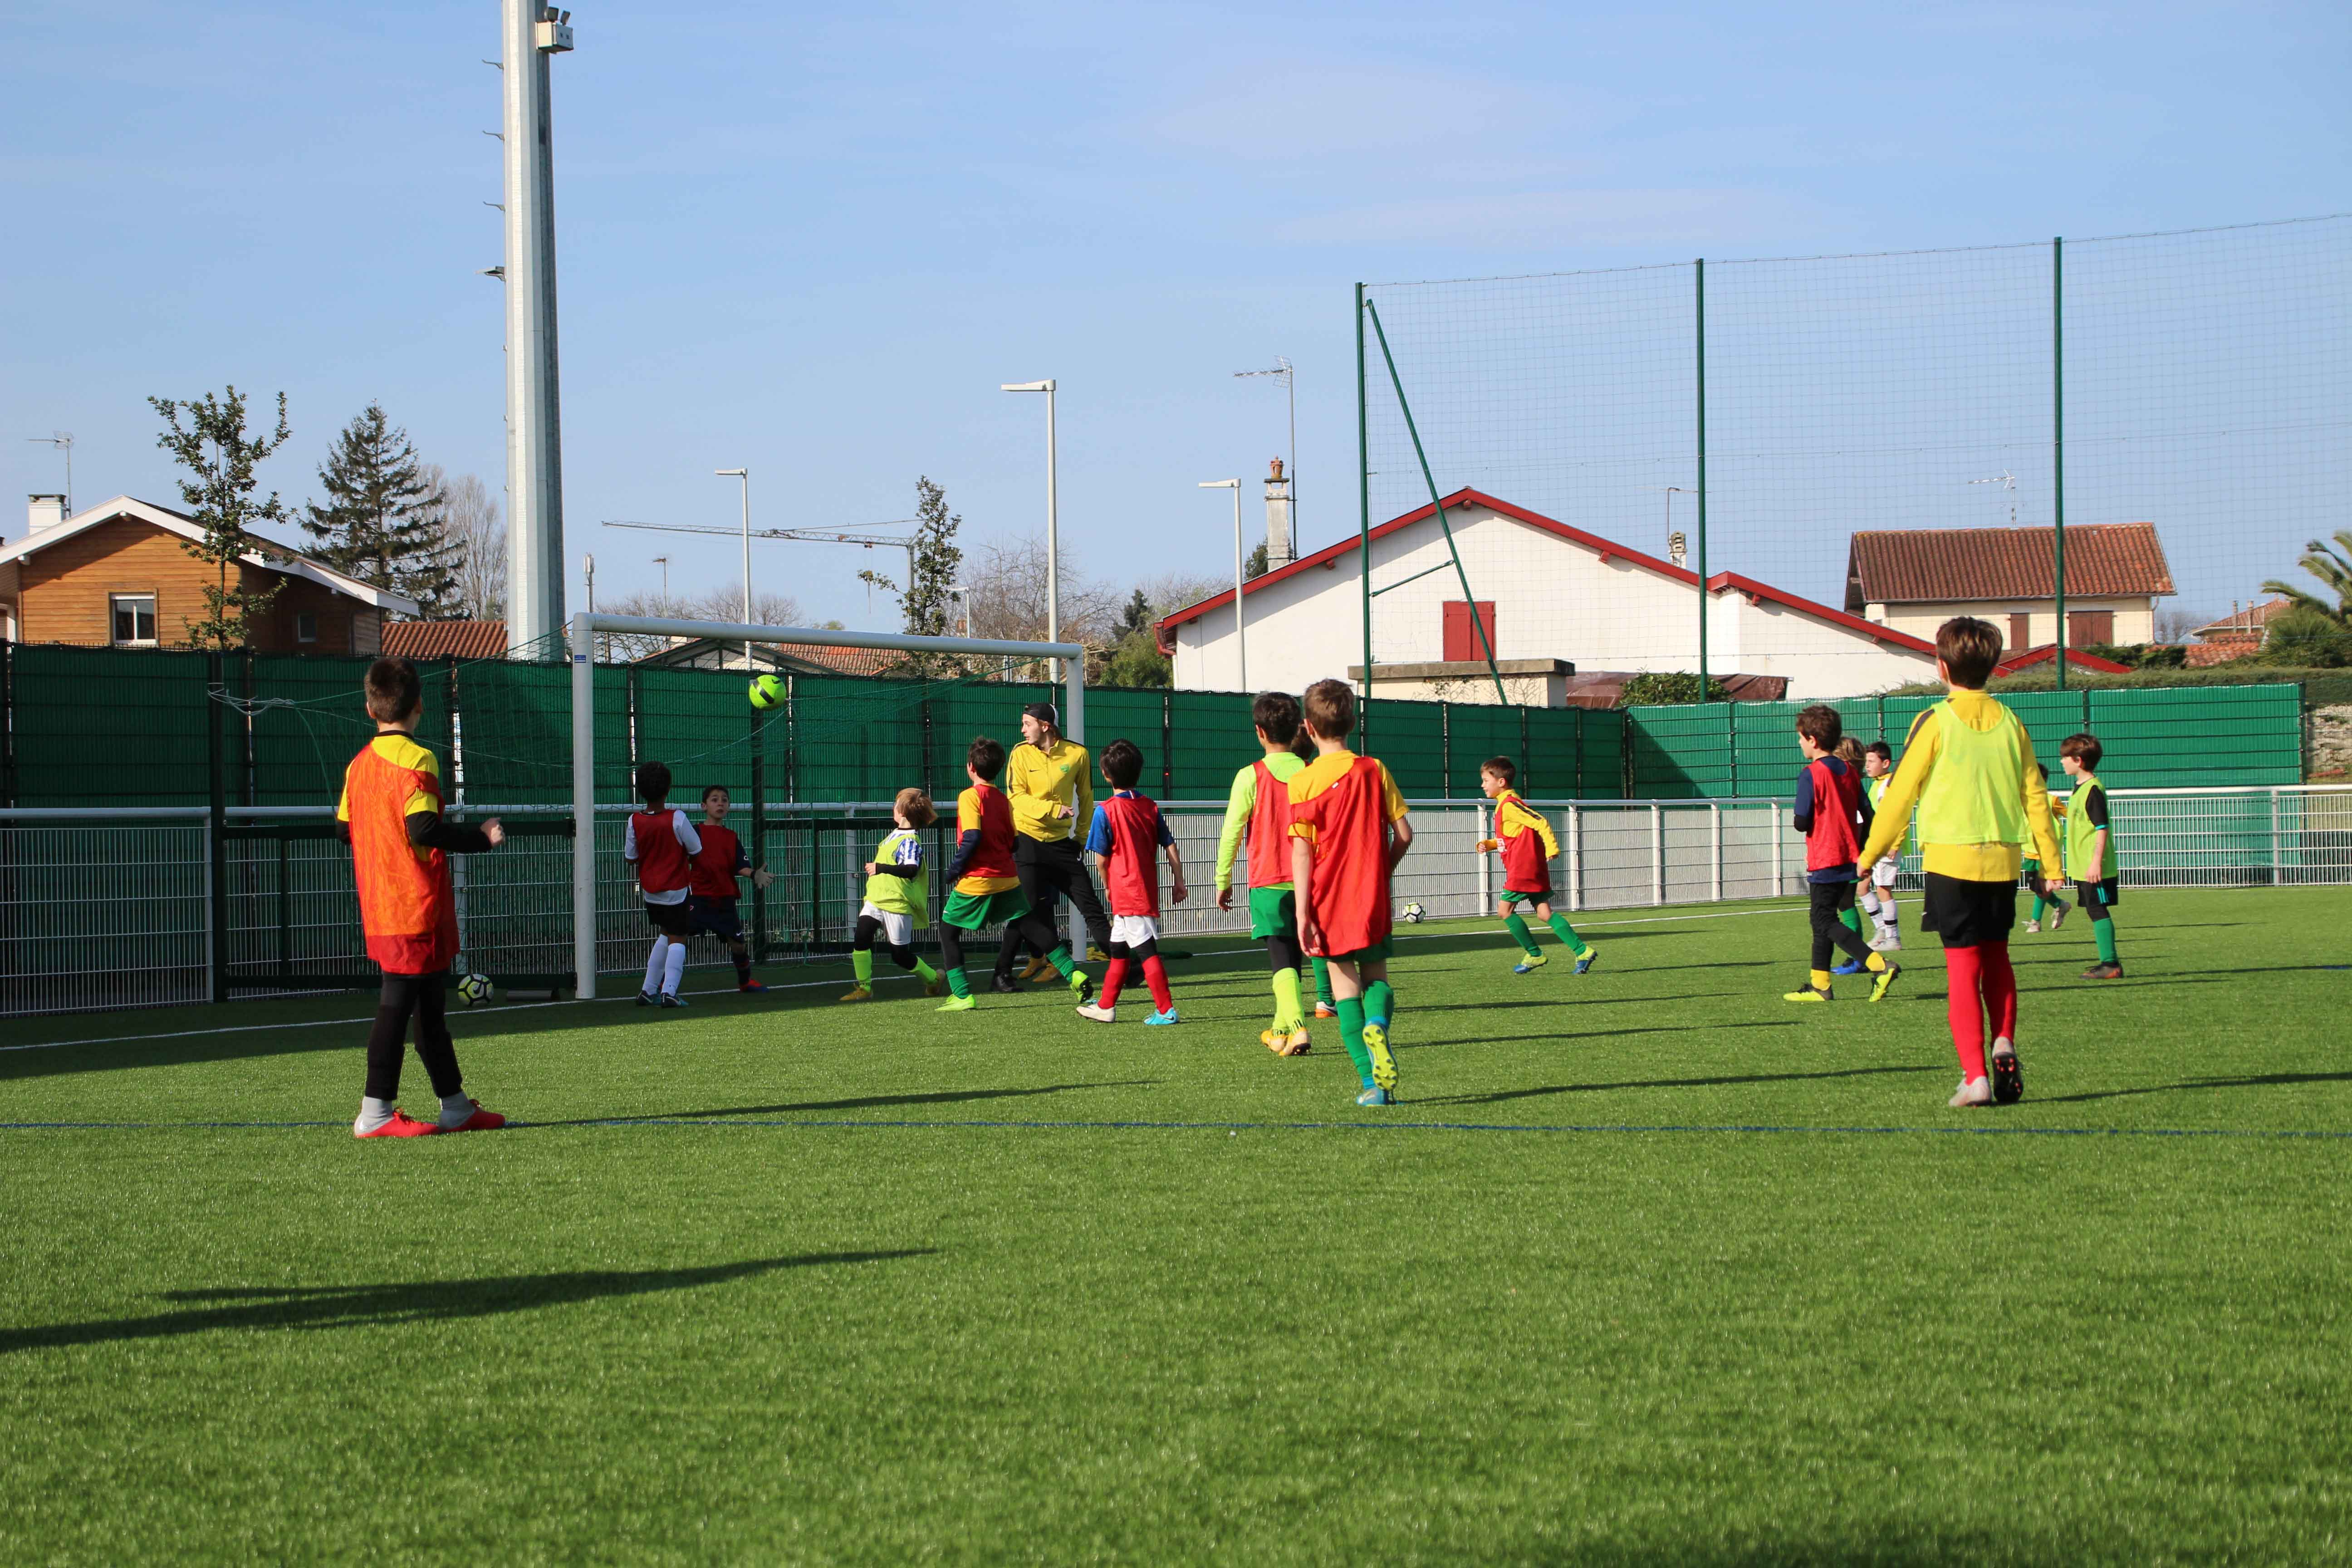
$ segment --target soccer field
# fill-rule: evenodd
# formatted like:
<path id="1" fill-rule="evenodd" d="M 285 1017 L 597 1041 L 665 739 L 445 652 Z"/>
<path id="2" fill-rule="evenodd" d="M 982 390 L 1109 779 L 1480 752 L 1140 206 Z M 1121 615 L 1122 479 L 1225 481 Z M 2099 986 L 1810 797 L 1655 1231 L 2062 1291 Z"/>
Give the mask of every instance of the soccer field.
<path id="1" fill-rule="evenodd" d="M 351 996 L 22 1021 L 0 1028 L 8 1264 L 0 1296 L 0 1561 L 1529 1563 L 2344 1561 L 2352 1556 L 2352 889 L 2131 892 L 2118 910 L 2127 980 L 2088 984 L 2089 922 L 2017 941 L 2027 1101 L 1960 1114 L 1932 938 L 1883 1005 L 1786 1006 L 1808 943 L 1798 904 L 1594 913 L 1595 973 L 1511 975 L 1508 939 L 1485 923 L 1419 928 L 1399 945 L 1400 1106 L 1362 1111 L 1332 1024 L 1297 1061 L 1265 1051 L 1264 960 L 1236 940 L 1201 939 L 1171 968 L 1185 1025 L 1087 1024 L 1049 986 L 946 1018 L 895 976 L 872 1005 L 835 1005 L 846 970 L 777 965 L 772 996 L 702 995 L 682 1015 L 608 1003 L 499 1007 L 454 1018 L 470 1090 L 521 1124 L 500 1133 L 360 1144 L 350 1137 L 369 999 Z M 432 1104 L 412 1058 L 406 1102 Z"/>

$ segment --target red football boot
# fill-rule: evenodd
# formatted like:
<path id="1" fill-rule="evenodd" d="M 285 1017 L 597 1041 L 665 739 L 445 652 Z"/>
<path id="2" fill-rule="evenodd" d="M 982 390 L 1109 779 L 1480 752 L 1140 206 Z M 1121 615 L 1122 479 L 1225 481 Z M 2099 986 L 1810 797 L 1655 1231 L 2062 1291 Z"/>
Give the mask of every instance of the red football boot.
<path id="1" fill-rule="evenodd" d="M 436 1134 L 441 1130 L 436 1123 L 418 1121 L 411 1117 L 404 1110 L 395 1109 L 390 1120 L 371 1131 L 355 1132 L 354 1136 L 362 1139 L 391 1138 L 414 1138 Z"/>
<path id="2" fill-rule="evenodd" d="M 502 1114 L 484 1110 L 478 1100 L 468 1100 L 473 1110 L 466 1121 L 453 1127 L 444 1127 L 441 1131 L 451 1132 L 496 1130 L 507 1126 L 507 1118 Z"/>
<path id="3" fill-rule="evenodd" d="M 738 988 L 739 993 L 754 994 L 765 994 L 770 988 L 755 978 L 740 983 Z"/>

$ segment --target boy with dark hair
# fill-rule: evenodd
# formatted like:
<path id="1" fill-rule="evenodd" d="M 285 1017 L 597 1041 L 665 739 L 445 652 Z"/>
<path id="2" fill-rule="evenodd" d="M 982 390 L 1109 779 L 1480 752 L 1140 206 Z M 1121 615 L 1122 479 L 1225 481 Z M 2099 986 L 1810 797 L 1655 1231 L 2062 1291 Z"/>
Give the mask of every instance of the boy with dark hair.
<path id="1" fill-rule="evenodd" d="M 2119 896 L 2119 871 L 2105 789 L 2095 772 L 2104 758 L 2102 742 L 2086 731 L 2067 737 L 2061 744 L 2062 765 L 2074 784 L 2066 812 L 2066 872 L 2074 880 L 2080 907 L 2089 913 L 2097 946 L 2098 961 L 2082 973 L 2084 979 L 2105 980 L 2123 977 L 2111 911 Z"/>
<path id="2" fill-rule="evenodd" d="M 921 830 L 934 824 L 937 814 L 925 790 L 910 787 L 900 790 L 893 802 L 894 830 L 881 841 L 873 858 L 863 865 L 866 880 L 853 938 L 854 988 L 839 999 L 852 1004 L 872 999 L 873 950 L 877 934 L 886 938 L 894 964 L 917 975 L 929 996 L 938 996 L 943 987 L 939 974 L 912 950 L 913 932 L 929 922 L 929 888 Z"/>
<path id="3" fill-rule="evenodd" d="M 378 731 L 348 765 L 337 808 L 338 836 L 350 845 L 367 953 L 383 972 L 379 1004 L 368 1039 L 362 1103 L 352 1127 L 357 1138 L 411 1137 L 503 1127 L 506 1120 L 467 1096 L 445 1016 L 448 971 L 460 945 L 448 854 L 485 852 L 504 842 L 503 826 L 492 817 L 478 829 L 455 826 L 445 821 L 438 762 L 413 735 L 422 713 L 421 682 L 406 659 L 382 658 L 372 665 L 364 679 L 365 707 Z M 440 1100 L 438 1116 L 429 1122 L 411 1118 L 395 1104 L 410 1017 L 415 1020 L 415 1049 Z"/>
<path id="4" fill-rule="evenodd" d="M 1874 928 L 1868 945 L 1884 952 L 1899 952 L 1902 946 L 1895 889 L 1899 873 L 1903 839 L 1898 838 L 1893 850 L 1873 865 L 1861 888 L 1858 900 L 1862 910 L 1872 918 Z M 1890 785 L 1895 764 L 1893 749 L 1884 739 L 1872 741 L 1862 748 L 1861 766 L 1864 780 L 1864 794 L 1874 816 Z"/>
<path id="5" fill-rule="evenodd" d="M 1062 735 L 1055 704 L 1041 700 L 1024 707 L 1019 721 L 1023 739 L 1007 754 L 1003 789 L 1015 824 L 1015 868 L 1024 897 L 1037 921 L 1024 930 L 1060 928 L 1057 899 L 1066 899 L 1080 916 L 1090 942 L 1099 946 L 1108 941 L 1108 920 L 1087 871 L 1078 836 L 1081 823 L 1092 820 L 1092 763 L 1087 747 Z M 990 988 L 1004 994 L 1017 990 L 1012 973 L 1021 945 L 1011 931 L 995 962 Z M 1049 945 L 1030 944 L 1050 961 Z"/>
<path id="6" fill-rule="evenodd" d="M 656 932 L 637 1004 L 673 1009 L 687 1006 L 679 993 L 687 960 L 687 944 L 697 928 L 688 902 L 692 882 L 692 858 L 702 852 L 701 838 L 685 812 L 667 805 L 673 777 L 666 764 L 649 761 L 639 763 L 633 781 L 646 810 L 631 814 L 625 830 L 624 858 L 635 867 L 648 918 Z"/>
<path id="7" fill-rule="evenodd" d="M 1157 859 L 1163 851 L 1171 867 L 1172 900 L 1181 903 L 1188 895 L 1181 859 L 1172 835 L 1155 803 L 1137 792 L 1143 755 L 1133 742 L 1120 738 L 1105 749 L 1099 766 L 1113 793 L 1096 806 L 1085 846 L 1103 875 L 1111 911 L 1107 963 L 1098 1001 L 1077 1007 L 1081 1017 L 1111 1023 L 1130 956 L 1139 963 L 1156 1006 L 1145 1024 L 1170 1026 L 1181 1022 L 1157 946 L 1160 905 Z"/>
<path id="8" fill-rule="evenodd" d="M 1294 750 L 1300 728 L 1300 704 L 1286 692 L 1260 693 L 1253 703 L 1253 721 L 1264 757 L 1235 772 L 1220 835 L 1215 873 L 1216 900 L 1220 910 L 1231 910 L 1234 865 L 1246 843 L 1245 884 L 1252 937 L 1266 942 L 1275 1003 L 1272 1023 L 1260 1036 L 1261 1043 L 1281 1057 L 1305 1055 L 1311 1049 L 1301 985 L 1304 956 L 1298 941 L 1295 889 L 1292 881 L 1287 784 L 1307 763 Z"/>
<path id="9" fill-rule="evenodd" d="M 1526 975 L 1547 963 L 1517 908 L 1527 902 L 1572 953 L 1575 974 L 1587 974 L 1599 955 L 1551 906 L 1552 888 L 1549 863 L 1560 850 L 1549 819 L 1527 805 L 1516 789 L 1516 763 L 1510 757 L 1496 756 L 1480 764 L 1482 790 L 1495 804 L 1495 837 L 1478 841 L 1481 854 L 1499 851 L 1505 868 L 1505 889 L 1498 902 L 1496 913 L 1525 954 L 1512 972 Z"/>
<path id="10" fill-rule="evenodd" d="M 2022 928 L 2028 932 L 2058 931 L 2070 910 L 2059 893 L 2065 873 L 2063 866 L 2045 868 L 2038 858 L 2029 852 L 2021 862 L 2021 876 L 2033 896 L 2032 910 Z M 2065 814 L 2064 803 L 2053 800 L 2053 814 L 2063 823 Z M 2035 770 L 2046 787 L 2050 774 L 2046 765 L 2035 763 Z M 2059 836 L 2063 851 L 2065 847 L 2065 836 L 2062 826 Z M 2049 920 L 2046 928 L 2042 922 L 2046 912 Z"/>
<path id="11" fill-rule="evenodd" d="M 1004 793 L 992 782 L 1005 764 L 1005 749 L 994 739 L 982 735 L 968 746 L 966 770 L 970 785 L 958 795 L 958 848 L 945 874 L 951 887 L 941 914 L 940 942 L 950 995 L 938 1011 L 961 1013 L 974 1008 L 962 948 L 962 937 L 1000 922 L 1007 927 L 1006 942 L 1016 925 L 1031 943 L 1045 953 L 1081 1003 L 1088 999 L 1092 984 L 1073 962 L 1066 945 L 1033 909 L 1021 890 L 1013 808 Z"/>
<path id="12" fill-rule="evenodd" d="M 690 857 L 688 908 L 692 930 L 715 936 L 726 943 L 738 977 L 740 993 L 764 993 L 768 987 L 751 977 L 750 957 L 738 909 L 740 876 L 748 871 L 761 889 L 772 884 L 772 875 L 763 868 L 754 869 L 740 837 L 724 824 L 732 802 L 729 790 L 714 784 L 702 792 L 704 820 L 695 827 L 701 847 Z"/>
<path id="13" fill-rule="evenodd" d="M 1413 838 L 1402 794 L 1384 764 L 1345 749 L 1358 713 L 1353 691 L 1346 683 L 1326 679 L 1307 688 L 1303 705 L 1304 727 L 1318 746 L 1318 757 L 1288 781 L 1293 877 L 1302 944 L 1328 957 L 1344 1044 L 1362 1082 L 1359 1106 L 1393 1104 L 1397 1071 L 1387 1037 L 1395 1005 L 1385 967 L 1391 952 L 1391 874 Z"/>
<path id="14" fill-rule="evenodd" d="M 1859 860 L 1865 867 L 1890 850 L 1916 806 L 1925 879 L 1920 928 L 1942 938 L 1948 973 L 1948 1019 L 1964 1077 L 1949 1105 L 1959 1108 L 2013 1102 L 2022 1096 L 2021 1067 L 2016 1049 L 2019 997 L 2006 947 L 2013 923 L 2021 846 L 2031 845 L 2046 866 L 2059 863 L 2047 790 L 2033 765 L 2032 742 L 2014 712 L 1982 690 L 2001 655 L 2001 636 L 1991 625 L 1973 617 L 1956 617 L 1938 627 L 1937 666 L 1949 695 L 1915 719 L 1896 772 Z M 1986 1057 L 1987 1014 L 1993 1040 L 1990 1076 Z"/>
<path id="15" fill-rule="evenodd" d="M 1853 909 L 1859 871 L 1855 858 L 1874 817 L 1857 771 L 1836 753 L 1842 736 L 1842 718 L 1834 708 L 1818 703 L 1801 710 L 1795 721 L 1801 750 L 1808 762 L 1799 779 L 1794 805 L 1794 826 L 1805 837 L 1812 939 L 1808 985 L 1783 997 L 1791 1003 L 1820 1004 L 1832 1001 L 1831 965 L 1833 946 L 1875 974 L 1869 1000 L 1881 1001 L 1900 972 L 1899 965 L 1867 946 L 1858 931 L 1841 917 Z"/>

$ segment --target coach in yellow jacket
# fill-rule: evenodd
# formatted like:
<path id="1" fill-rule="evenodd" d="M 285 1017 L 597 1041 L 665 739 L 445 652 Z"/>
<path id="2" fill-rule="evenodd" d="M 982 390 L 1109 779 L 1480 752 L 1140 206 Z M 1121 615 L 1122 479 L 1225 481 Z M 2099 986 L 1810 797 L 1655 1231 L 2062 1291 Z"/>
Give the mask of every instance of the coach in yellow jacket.
<path id="1" fill-rule="evenodd" d="M 1056 710 L 1052 703 L 1037 702 L 1024 708 L 1021 721 L 1023 742 L 1012 750 L 1005 770 L 1005 786 L 1016 828 L 1016 868 L 1021 887 L 1032 908 L 1044 910 L 1055 894 L 1068 898 L 1083 917 L 1092 944 L 1108 947 L 1109 923 L 1083 857 L 1084 834 L 1093 816 L 1092 761 L 1087 749 L 1060 734 Z M 992 988 L 1000 992 L 1014 989 L 1011 973 L 1017 945 L 1009 939 L 1000 949 Z"/>

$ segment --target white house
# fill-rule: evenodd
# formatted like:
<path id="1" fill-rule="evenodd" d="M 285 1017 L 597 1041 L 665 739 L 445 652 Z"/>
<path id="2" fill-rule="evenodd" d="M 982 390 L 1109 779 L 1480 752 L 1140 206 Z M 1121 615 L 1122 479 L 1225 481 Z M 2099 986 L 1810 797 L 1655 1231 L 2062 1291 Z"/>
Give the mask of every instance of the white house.
<path id="1" fill-rule="evenodd" d="M 1464 571 L 1456 574 L 1433 509 L 1423 506 L 1371 530 L 1372 655 L 1381 693 L 1493 700 L 1477 626 L 1486 625 L 1496 660 L 1518 665 L 1521 678 L 1509 680 L 1513 700 L 1559 701 L 1559 682 L 1538 677 L 1562 660 L 1582 671 L 1696 671 L 1700 580 L 1685 568 L 1468 489 L 1444 500 Z M 1179 689 L 1300 689 L 1319 678 L 1350 678 L 1364 662 L 1360 542 L 1353 537 L 1247 583 L 1238 639 L 1232 590 L 1175 611 L 1158 624 Z M 1790 698 L 1848 697 L 1934 677 L 1933 647 L 1926 640 L 1729 572 L 1712 574 L 1706 587 L 1710 673 L 1785 678 Z"/>
<path id="2" fill-rule="evenodd" d="M 2054 647 L 2057 640 L 2056 541 L 2051 527 L 1860 531 L 1851 536 L 1845 609 L 1872 622 L 1930 638 L 1943 621 L 1960 615 L 1982 618 L 2001 628 L 2010 657 Z M 2070 525 L 2065 531 L 2067 644 L 2070 649 L 2094 645 L 2136 645 L 2155 641 L 2156 598 L 2174 595 L 2174 583 L 2153 522 Z"/>

